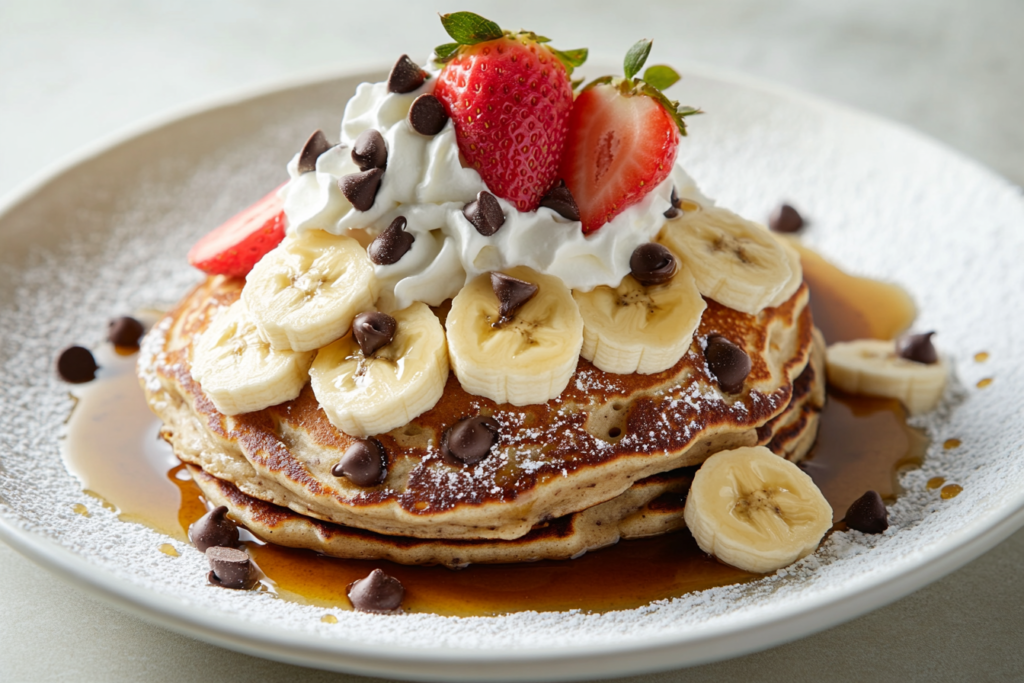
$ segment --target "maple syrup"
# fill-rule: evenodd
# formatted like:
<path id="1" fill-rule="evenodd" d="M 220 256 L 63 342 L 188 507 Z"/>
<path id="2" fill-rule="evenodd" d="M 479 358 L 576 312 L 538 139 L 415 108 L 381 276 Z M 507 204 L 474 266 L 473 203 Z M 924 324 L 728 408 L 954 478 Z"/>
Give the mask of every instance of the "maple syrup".
<path id="1" fill-rule="evenodd" d="M 262 588 L 284 598 L 334 610 L 349 609 L 346 586 L 378 567 L 399 579 L 406 588 L 404 610 L 449 615 L 490 615 L 526 610 L 547 611 L 577 609 L 596 612 L 633 608 L 698 590 L 753 580 L 760 576 L 725 565 L 702 553 L 686 530 L 653 538 L 625 541 L 574 560 L 500 565 L 473 565 L 463 570 L 399 565 L 384 561 L 344 560 L 257 541 L 247 541 L 248 550 L 264 576 Z M 149 410 L 134 374 L 134 359 L 109 351 L 98 353 L 101 367 L 99 380 L 76 391 L 79 401 L 70 418 L 63 451 L 67 468 L 81 479 L 85 490 L 116 510 L 122 520 L 143 523 L 177 540 L 187 540 L 187 527 L 206 512 L 201 492 L 167 445 L 157 439 L 159 423 Z M 920 463 L 927 445 L 922 434 L 906 425 L 906 413 L 897 401 L 848 395 L 830 389 L 816 444 L 802 466 L 820 487 L 839 521 L 852 502 L 871 488 L 890 500 L 900 493 L 897 476 L 902 469 Z M 914 318 L 914 306 L 902 288 L 844 274 L 816 254 L 800 246 L 814 317 L 828 342 L 870 337 L 891 338 L 906 329 Z M 336 623 L 336 616 L 326 613 L 324 623 Z"/>

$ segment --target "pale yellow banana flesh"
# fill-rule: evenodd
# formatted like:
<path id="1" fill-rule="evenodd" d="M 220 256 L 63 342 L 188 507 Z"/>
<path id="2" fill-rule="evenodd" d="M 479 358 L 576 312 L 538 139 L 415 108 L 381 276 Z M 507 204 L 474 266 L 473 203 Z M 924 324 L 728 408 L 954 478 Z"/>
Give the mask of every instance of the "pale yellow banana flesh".
<path id="1" fill-rule="evenodd" d="M 803 274 L 800 254 L 789 242 L 789 238 L 769 233 L 777 239 L 785 254 L 791 272 L 789 280 L 769 303 L 768 307 L 776 307 L 782 305 L 792 297 L 800 287 L 803 282 Z"/>
<path id="2" fill-rule="evenodd" d="M 942 398 L 949 373 L 948 362 L 942 357 L 936 364 L 923 364 L 901 358 L 896 354 L 895 343 L 891 341 L 871 339 L 835 343 L 827 348 L 827 375 L 830 384 L 850 393 L 894 398 L 902 402 L 911 414 L 920 414 L 934 409 Z"/>

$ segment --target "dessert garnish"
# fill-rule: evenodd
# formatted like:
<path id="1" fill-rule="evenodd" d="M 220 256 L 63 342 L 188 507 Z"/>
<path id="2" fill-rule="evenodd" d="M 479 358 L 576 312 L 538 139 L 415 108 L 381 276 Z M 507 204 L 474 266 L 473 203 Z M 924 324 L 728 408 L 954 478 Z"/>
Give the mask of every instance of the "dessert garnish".
<path id="1" fill-rule="evenodd" d="M 788 233 L 793 233 L 798 232 L 803 228 L 805 221 L 799 212 L 789 204 L 783 203 L 778 206 L 772 213 L 769 219 L 769 227 L 773 232 Z"/>
<path id="2" fill-rule="evenodd" d="M 499 319 L 491 325 L 496 326 L 502 325 L 513 319 L 516 313 L 523 305 L 537 294 L 539 288 L 535 284 L 514 278 L 499 272 L 492 272 L 490 275 L 492 288 L 499 302 Z"/>
<path id="3" fill-rule="evenodd" d="M 912 415 L 932 410 L 939 402 L 944 392 L 949 372 L 948 362 L 934 351 L 930 339 L 932 332 L 899 344 L 887 340 L 865 339 L 833 343 L 827 349 L 827 365 L 828 381 L 833 385 L 850 393 L 894 398 L 902 402 Z M 929 346 L 937 359 L 931 363 L 908 359 L 897 353 L 897 345 L 920 358 L 930 358 Z"/>
<path id="4" fill-rule="evenodd" d="M 205 553 L 210 547 L 236 547 L 239 542 L 239 533 L 236 525 L 226 517 L 228 510 L 226 506 L 218 506 L 208 512 L 190 526 L 188 530 L 188 537 L 199 552 Z"/>
<path id="5" fill-rule="evenodd" d="M 579 209 L 572 194 L 566 186 L 563 180 L 559 179 L 555 185 L 544 196 L 541 200 L 539 206 L 549 208 L 570 221 L 580 221 L 580 215 Z"/>
<path id="6" fill-rule="evenodd" d="M 386 458 L 383 446 L 375 439 L 358 439 L 348 448 L 340 460 L 332 469 L 332 474 L 337 477 L 345 477 L 357 486 L 366 487 L 377 485 L 382 482 L 386 474 Z"/>
<path id="7" fill-rule="evenodd" d="M 718 334 L 708 335 L 705 356 L 710 371 L 714 375 L 723 391 L 729 393 L 737 393 L 742 390 L 744 381 L 749 374 L 752 366 L 750 356 L 735 343 L 723 336 Z"/>
<path id="8" fill-rule="evenodd" d="M 416 99 L 410 108 L 408 117 L 411 126 L 417 133 L 427 136 L 434 136 L 441 132 L 449 118 L 443 104 L 432 94 L 423 94 Z"/>
<path id="9" fill-rule="evenodd" d="M 381 168 L 374 167 L 367 170 L 343 176 L 339 181 L 339 189 L 357 211 L 366 212 L 373 206 L 384 172 Z"/>
<path id="10" fill-rule="evenodd" d="M 898 356 L 904 359 L 919 363 L 930 365 L 938 363 L 939 356 L 930 338 L 936 333 L 933 331 L 925 333 L 902 336 L 896 340 L 896 352 Z"/>
<path id="11" fill-rule="evenodd" d="M 380 613 L 396 613 L 400 612 L 401 603 L 404 597 L 405 590 L 400 581 L 386 574 L 381 569 L 375 569 L 366 577 L 352 583 L 348 589 L 348 597 L 354 609 L 361 612 Z"/>
<path id="12" fill-rule="evenodd" d="M 467 465 L 472 465 L 478 463 L 490 454 L 492 448 L 498 441 L 500 426 L 494 418 L 489 416 L 472 416 L 460 420 L 446 430 L 442 438 L 441 447 L 443 453 L 450 456 Z"/>
<path id="13" fill-rule="evenodd" d="M 108 326 L 107 338 L 109 342 L 118 347 L 133 349 L 139 347 L 139 341 L 144 333 L 144 327 L 142 323 L 134 318 L 127 316 L 122 316 L 109 321 Z"/>
<path id="14" fill-rule="evenodd" d="M 406 231 L 407 219 L 403 216 L 397 216 L 389 226 L 376 237 L 367 248 L 367 252 L 370 259 L 375 265 L 390 265 L 396 263 L 412 248 L 415 238 L 412 234 Z"/>
<path id="15" fill-rule="evenodd" d="M 670 280 L 675 274 L 677 270 L 677 261 L 673 254 L 664 246 L 656 243 L 647 243 L 636 248 L 630 258 L 630 268 L 632 276 L 642 285 L 647 286 L 662 284 Z"/>
<path id="16" fill-rule="evenodd" d="M 245 277 L 259 260 L 278 245 L 284 237 L 286 220 L 278 188 L 268 194 L 255 204 L 236 215 L 198 241 L 188 253 L 188 260 L 191 265 L 211 275 L 225 275 L 231 277 Z"/>
<path id="17" fill-rule="evenodd" d="M 387 88 L 389 92 L 401 94 L 412 92 L 420 87 L 428 76 L 426 72 L 414 62 L 404 53 L 396 62 L 389 75 L 387 83 Z"/>
<path id="18" fill-rule="evenodd" d="M 64 381 L 71 383 L 84 383 L 94 380 L 99 367 L 91 351 L 81 346 L 73 345 L 62 350 L 58 356 L 56 363 L 56 368 L 59 375 Z"/>
<path id="19" fill-rule="evenodd" d="M 363 132 L 356 140 L 352 148 L 351 157 L 362 172 L 377 168 L 382 170 L 386 169 L 388 156 L 386 144 L 379 131 L 371 128 Z"/>
<path id="20" fill-rule="evenodd" d="M 229 589 L 247 589 L 253 586 L 256 580 L 254 568 L 247 553 L 239 549 L 215 546 L 208 548 L 205 552 L 211 570 L 208 575 L 208 580 L 211 585 Z"/>
<path id="21" fill-rule="evenodd" d="M 673 187 L 670 199 L 671 206 L 664 213 L 665 218 L 672 219 L 677 218 L 681 213 L 681 202 L 676 188 Z"/>
<path id="22" fill-rule="evenodd" d="M 303 146 L 299 154 L 297 165 L 297 170 L 299 173 L 316 172 L 316 162 L 322 154 L 332 147 L 321 130 L 318 129 L 312 133 Z"/>
<path id="23" fill-rule="evenodd" d="M 888 528 L 888 517 L 885 505 L 879 493 L 871 489 L 849 506 L 844 521 L 849 528 L 869 534 L 880 534 Z"/>
<path id="24" fill-rule="evenodd" d="M 372 311 L 359 314 L 354 319 L 352 325 L 352 332 L 363 354 L 367 358 L 371 357 L 378 349 L 391 343 L 395 335 L 397 324 L 396 320 L 391 316 L 379 311 Z"/>
<path id="25" fill-rule="evenodd" d="M 494 195 L 486 191 L 480 191 L 475 200 L 465 205 L 463 212 L 466 218 L 476 229 L 482 235 L 486 237 L 492 236 L 504 225 L 506 218 L 500 205 Z"/>

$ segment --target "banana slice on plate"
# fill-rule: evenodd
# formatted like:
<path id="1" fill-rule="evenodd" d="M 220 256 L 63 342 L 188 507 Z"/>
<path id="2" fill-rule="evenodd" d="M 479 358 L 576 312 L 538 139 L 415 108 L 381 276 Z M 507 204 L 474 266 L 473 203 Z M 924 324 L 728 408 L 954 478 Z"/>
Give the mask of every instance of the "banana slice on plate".
<path id="1" fill-rule="evenodd" d="M 887 397 L 900 400 L 911 414 L 918 414 L 932 410 L 939 402 L 944 392 L 949 372 L 948 362 L 940 356 L 936 363 L 928 364 L 908 360 L 897 355 L 894 341 L 863 339 L 832 344 L 827 350 L 827 375 L 829 383 L 849 393 Z"/>
<path id="2" fill-rule="evenodd" d="M 639 373 L 650 374 L 663 371 L 675 365 L 688 350 L 706 305 L 697 288 L 693 278 L 686 268 L 680 268 L 671 279 L 662 284 L 643 286 L 631 275 L 627 275 L 617 287 L 599 286 L 589 292 L 573 292 L 584 322 L 583 343 L 580 355 L 603 371 L 621 374 Z"/>
<path id="3" fill-rule="evenodd" d="M 284 241 L 260 260 L 248 275 L 242 295 L 262 335 L 274 349 L 315 350 L 340 338 L 347 332 L 355 314 L 372 307 L 379 294 L 380 287 L 365 249 L 355 240 L 346 236 L 337 236 L 318 230 L 311 230 L 287 236 Z"/>
<path id="4" fill-rule="evenodd" d="M 352 436 L 365 437 L 383 433 L 406 424 L 435 405 L 443 393 L 449 370 L 449 363 L 444 331 L 436 315 L 424 304 L 419 302 L 392 314 L 396 323 L 394 335 L 390 342 L 374 351 L 366 358 L 352 333 L 319 350 L 309 372 L 313 392 L 331 423 L 339 429 Z"/>
<path id="5" fill-rule="evenodd" d="M 772 572 L 812 553 L 832 524 L 832 509 L 811 478 L 794 464 L 762 446 L 722 451 L 713 455 L 704 462 L 694 477 L 684 508 L 684 520 L 701 549 L 726 563 L 747 571 L 762 573 Z"/>
<path id="6" fill-rule="evenodd" d="M 492 283 L 492 274 L 484 273 L 468 283 L 453 300 L 446 322 L 452 368 L 466 392 L 502 403 L 517 405 L 542 404 L 562 393 L 575 370 L 583 340 L 583 320 L 571 292 L 559 278 L 539 273 L 527 267 L 520 266 L 503 271 L 499 274 L 536 288 L 535 294 L 519 306 L 511 317 L 503 320 L 499 312 L 501 305 Z"/>
<path id="7" fill-rule="evenodd" d="M 701 294 L 738 311 L 753 315 L 768 307 L 792 281 L 793 275 L 789 257 L 771 233 L 761 226 L 720 207 L 701 207 L 700 211 L 686 211 L 679 219 L 668 221 L 657 239 L 678 255 L 691 272 Z"/>
<path id="8" fill-rule="evenodd" d="M 275 351 L 261 338 L 244 302 L 239 300 L 221 313 L 201 336 L 194 347 L 191 373 L 218 411 L 226 415 L 235 415 L 264 409 L 296 398 L 308 379 L 308 369 L 313 356 L 313 352 Z"/>

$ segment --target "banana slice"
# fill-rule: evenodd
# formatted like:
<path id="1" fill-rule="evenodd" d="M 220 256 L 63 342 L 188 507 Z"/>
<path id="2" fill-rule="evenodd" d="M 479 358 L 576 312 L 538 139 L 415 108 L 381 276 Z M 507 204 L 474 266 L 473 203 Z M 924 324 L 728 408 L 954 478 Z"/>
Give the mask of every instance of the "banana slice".
<path id="1" fill-rule="evenodd" d="M 352 333 L 319 350 L 309 371 L 313 392 L 331 423 L 349 435 L 365 437 L 383 433 L 406 424 L 435 405 L 443 393 L 449 370 L 448 353 L 443 329 L 437 317 L 425 304 L 419 302 L 392 314 L 398 324 L 391 342 L 375 351 L 369 358 L 364 356 Z"/>
<path id="2" fill-rule="evenodd" d="M 355 314 L 372 307 L 380 291 L 380 287 L 365 249 L 354 238 L 337 236 L 318 230 L 308 230 L 299 235 L 290 235 L 277 247 L 261 259 L 248 275 L 242 295 L 262 336 L 277 350 L 288 349 L 299 351 L 315 350 L 340 338 L 347 332 Z"/>
<path id="3" fill-rule="evenodd" d="M 766 229 L 723 208 L 706 206 L 697 211 L 687 211 L 678 220 L 668 221 L 657 239 L 678 255 L 691 272 L 701 294 L 735 310 L 754 315 L 770 305 L 791 282 L 792 274 L 789 258 L 781 245 Z"/>
<path id="4" fill-rule="evenodd" d="M 930 411 L 937 405 L 943 394 L 949 372 L 948 361 L 941 357 L 937 363 L 927 364 L 907 360 L 897 356 L 894 341 L 864 339 L 833 344 L 827 348 L 827 375 L 829 383 L 847 392 L 899 399 L 912 415 Z"/>
<path id="5" fill-rule="evenodd" d="M 726 563 L 747 571 L 765 573 L 774 571 L 812 553 L 832 524 L 832 509 L 810 477 L 790 462 L 761 446 L 722 451 L 709 457 L 696 473 L 685 504 L 684 517 L 686 524 L 701 549 Z"/>
<path id="6" fill-rule="evenodd" d="M 308 369 L 313 356 L 313 352 L 274 351 L 261 337 L 243 301 L 239 300 L 223 311 L 201 336 L 194 347 L 191 373 L 218 411 L 228 416 L 260 410 L 296 398 L 308 379 Z"/>
<path id="7" fill-rule="evenodd" d="M 802 264 L 800 254 L 789 242 L 790 238 L 769 233 L 782 247 L 791 271 L 790 278 L 767 306 L 772 307 L 781 306 L 793 296 L 799 288 L 803 281 Z"/>
<path id="8" fill-rule="evenodd" d="M 537 285 L 537 293 L 517 310 L 512 319 L 495 327 L 499 317 L 499 301 L 492 288 L 490 273 L 482 274 L 467 284 L 453 300 L 446 322 L 452 368 L 466 392 L 502 403 L 517 405 L 542 404 L 562 393 L 575 370 L 583 340 L 583 321 L 571 292 L 559 278 L 539 273 L 527 267 L 519 266 L 501 272 L 509 276 Z"/>
<path id="9" fill-rule="evenodd" d="M 675 365 L 688 350 L 706 305 L 697 288 L 692 275 L 682 266 L 669 281 L 660 285 L 643 286 L 631 275 L 627 275 L 617 288 L 599 286 L 589 292 L 572 292 L 584 322 L 583 343 L 580 355 L 603 371 L 621 374 L 639 373 L 650 374 L 663 371 Z"/>

